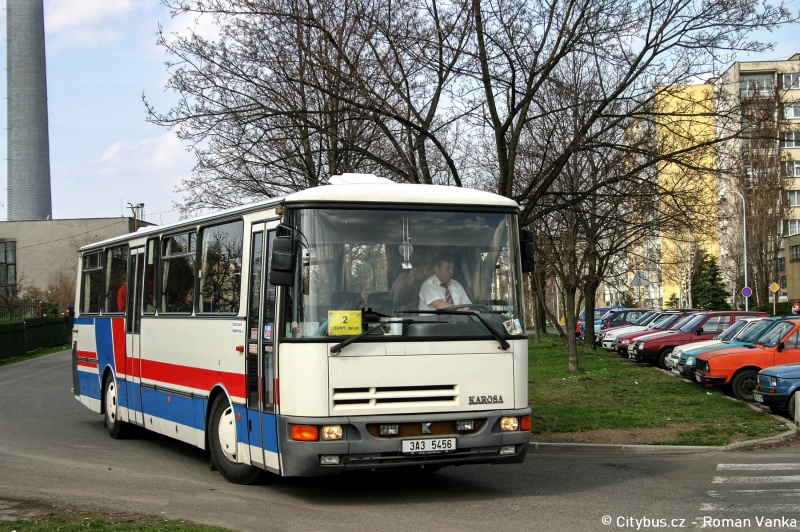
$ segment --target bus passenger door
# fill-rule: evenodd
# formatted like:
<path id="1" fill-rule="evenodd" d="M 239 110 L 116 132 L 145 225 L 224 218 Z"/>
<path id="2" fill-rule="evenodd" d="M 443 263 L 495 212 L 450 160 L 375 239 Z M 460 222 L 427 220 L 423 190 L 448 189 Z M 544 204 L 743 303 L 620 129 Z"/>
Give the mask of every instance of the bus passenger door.
<path id="1" fill-rule="evenodd" d="M 275 323 L 275 287 L 269 284 L 269 263 L 275 231 L 271 229 L 276 223 L 262 223 L 253 225 L 250 243 L 251 251 L 250 275 L 248 297 L 248 313 L 247 380 L 247 392 L 248 426 L 252 460 L 275 472 L 280 472 L 277 443 L 277 428 L 274 393 L 275 377 L 274 327 Z"/>
<path id="2" fill-rule="evenodd" d="M 144 246 L 131 248 L 129 258 L 126 310 L 126 355 L 125 372 L 127 376 L 126 381 L 126 405 L 129 410 L 129 421 L 143 426 L 143 420 L 141 396 L 140 335 L 144 264 Z"/>

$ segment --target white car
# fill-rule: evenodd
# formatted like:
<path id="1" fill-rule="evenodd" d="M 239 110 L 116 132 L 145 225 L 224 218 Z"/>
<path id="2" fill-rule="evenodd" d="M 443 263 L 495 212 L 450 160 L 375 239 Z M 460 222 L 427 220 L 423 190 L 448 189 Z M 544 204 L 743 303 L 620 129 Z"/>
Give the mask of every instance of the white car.
<path id="1" fill-rule="evenodd" d="M 754 324 L 764 319 L 760 317 L 747 317 L 737 321 L 727 329 L 713 339 L 704 341 L 690 343 L 676 347 L 665 359 L 666 365 L 673 371 L 677 371 L 677 364 L 682 353 L 689 350 L 697 348 L 709 347 L 721 344 L 727 341 L 734 341 Z"/>

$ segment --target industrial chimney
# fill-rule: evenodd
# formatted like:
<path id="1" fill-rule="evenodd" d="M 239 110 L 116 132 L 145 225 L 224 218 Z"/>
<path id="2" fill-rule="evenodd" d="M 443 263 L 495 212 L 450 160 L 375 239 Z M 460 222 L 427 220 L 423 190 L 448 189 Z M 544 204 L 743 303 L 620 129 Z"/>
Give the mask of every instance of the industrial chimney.
<path id="1" fill-rule="evenodd" d="M 50 178 L 47 98 L 43 9 L 43 0 L 7 0 L 7 54 L 8 128 L 8 174 L 7 217 L 8 221 L 48 219 L 52 216 Z"/>

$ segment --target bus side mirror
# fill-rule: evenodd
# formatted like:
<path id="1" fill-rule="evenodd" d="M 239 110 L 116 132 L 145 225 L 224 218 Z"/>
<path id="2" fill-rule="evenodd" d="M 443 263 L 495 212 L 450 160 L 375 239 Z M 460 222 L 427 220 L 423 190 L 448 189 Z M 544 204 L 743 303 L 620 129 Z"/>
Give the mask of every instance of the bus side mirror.
<path id="1" fill-rule="evenodd" d="M 521 260 L 522 272 L 532 272 L 534 269 L 534 248 L 532 231 L 525 229 L 520 229 L 520 242 Z"/>
<path id="2" fill-rule="evenodd" d="M 293 236 L 293 229 L 282 225 L 277 229 L 275 238 L 273 242 L 272 250 L 270 274 L 270 284 L 278 286 L 293 286 L 295 279 L 296 265 L 297 255 L 295 247 L 295 240 Z"/>

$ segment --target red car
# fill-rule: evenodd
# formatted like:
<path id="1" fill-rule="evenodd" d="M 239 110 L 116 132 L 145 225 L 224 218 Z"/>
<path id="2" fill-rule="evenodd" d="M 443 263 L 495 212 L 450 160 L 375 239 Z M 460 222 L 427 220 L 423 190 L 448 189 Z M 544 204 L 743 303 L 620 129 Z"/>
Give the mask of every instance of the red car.
<path id="1" fill-rule="evenodd" d="M 666 358 L 674 348 L 684 344 L 712 339 L 735 322 L 745 317 L 768 317 L 769 313 L 763 312 L 731 311 L 711 311 L 694 314 L 690 320 L 683 323 L 680 328 L 673 327 L 671 330 L 656 334 L 649 335 L 645 338 L 638 338 L 633 345 L 633 359 L 659 366 L 663 369 L 670 369 L 666 364 Z"/>
<path id="2" fill-rule="evenodd" d="M 737 347 L 706 352 L 697 356 L 697 368 L 694 379 L 706 387 L 730 385 L 733 395 L 742 400 L 753 401 L 753 392 L 756 388 L 758 371 L 768 367 L 800 361 L 800 318 L 789 318 L 779 321 L 751 347 Z"/>

